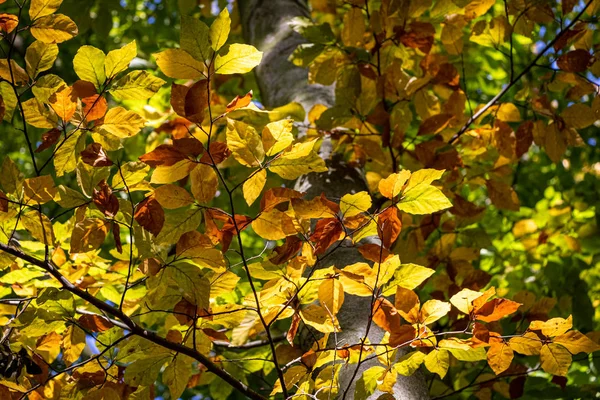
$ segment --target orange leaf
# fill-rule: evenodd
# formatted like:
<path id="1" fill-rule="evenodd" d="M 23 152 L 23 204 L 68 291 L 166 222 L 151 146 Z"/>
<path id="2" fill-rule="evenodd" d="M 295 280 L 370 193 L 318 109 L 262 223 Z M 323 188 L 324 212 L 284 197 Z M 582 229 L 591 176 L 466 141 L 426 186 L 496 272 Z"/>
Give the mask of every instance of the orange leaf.
<path id="1" fill-rule="evenodd" d="M 246 95 L 242 96 L 236 96 L 226 107 L 226 113 L 228 113 L 235 110 L 239 108 L 245 107 L 250 104 L 251 100 L 252 100 L 253 94 L 252 90 L 250 90 Z"/>

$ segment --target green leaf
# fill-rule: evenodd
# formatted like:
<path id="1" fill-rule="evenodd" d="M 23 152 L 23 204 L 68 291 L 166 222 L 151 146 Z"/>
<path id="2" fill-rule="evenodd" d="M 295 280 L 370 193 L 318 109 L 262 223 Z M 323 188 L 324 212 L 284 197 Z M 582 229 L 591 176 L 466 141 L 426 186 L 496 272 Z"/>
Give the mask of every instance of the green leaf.
<path id="1" fill-rule="evenodd" d="M 426 356 L 425 354 L 419 351 L 414 351 L 403 356 L 394 364 L 392 368 L 396 372 L 401 375 L 407 376 L 411 376 L 420 366 L 423 362 Z"/>
<path id="2" fill-rule="evenodd" d="M 137 46 L 135 40 L 116 50 L 111 51 L 106 55 L 104 67 L 105 67 L 105 76 L 109 79 L 115 76 L 119 73 L 127 69 L 132 60 L 137 56 Z"/>
<path id="3" fill-rule="evenodd" d="M 44 103 L 48 103 L 51 96 L 66 85 L 65 81 L 60 77 L 56 75 L 52 74 L 48 74 L 40 77 L 32 88 L 32 91 L 34 95 L 39 101 Z"/>
<path id="4" fill-rule="evenodd" d="M 157 93 L 161 86 L 165 84 L 165 81 L 145 71 L 132 71 L 117 81 L 109 91 L 117 100 L 145 100 Z"/>
<path id="5" fill-rule="evenodd" d="M 75 72 L 80 79 L 86 81 L 93 83 L 98 90 L 104 83 L 106 79 L 105 68 L 104 68 L 106 56 L 103 51 L 95 47 L 86 45 L 79 48 L 73 60 L 73 65 Z"/>
<path id="6" fill-rule="evenodd" d="M 201 209 L 195 208 L 182 208 L 166 214 L 165 217 L 165 223 L 160 233 L 155 239 L 156 244 L 176 243 L 183 234 L 196 229 L 200 223 L 202 218 L 202 214 Z"/>
<path id="7" fill-rule="evenodd" d="M 162 279 L 179 288 L 183 296 L 186 300 L 202 309 L 203 308 L 208 309 L 210 297 L 210 282 L 207 278 L 197 266 L 183 262 L 177 262 L 164 269 Z"/>
<path id="8" fill-rule="evenodd" d="M 2 97 L 5 107 L 4 120 L 9 122 L 12 120 L 12 116 L 17 104 L 17 98 L 12 88 L 8 82 L 0 82 L 0 97 Z"/>
<path id="9" fill-rule="evenodd" d="M 409 190 L 404 192 L 403 197 L 397 205 L 399 210 L 412 214 L 430 214 L 452 207 L 452 205 L 446 196 L 438 189 L 424 182 L 417 185 Z"/>
<path id="10" fill-rule="evenodd" d="M 229 35 L 230 30 L 231 20 L 227 8 L 224 8 L 217 17 L 211 25 L 209 35 L 211 43 L 212 48 L 217 51 L 225 44 Z"/>
<path id="11" fill-rule="evenodd" d="M 261 62 L 263 53 L 259 51 L 251 45 L 237 44 L 231 44 L 226 54 L 217 56 L 215 62 L 215 72 L 221 74 L 226 74 L 245 73 L 250 71 Z"/>
<path id="12" fill-rule="evenodd" d="M 212 51 L 209 40 L 209 28 L 205 23 L 194 17 L 182 16 L 181 20 L 180 43 L 180 48 L 188 53 L 197 60 L 203 62 L 209 59 L 212 55 Z"/>
<path id="13" fill-rule="evenodd" d="M 172 399 L 178 399 L 185 389 L 192 374 L 191 366 L 194 360 L 180 353 L 165 369 L 163 372 L 163 381 L 169 388 Z"/>
<path id="14" fill-rule="evenodd" d="M 53 111 L 48 109 L 34 97 L 22 103 L 25 119 L 28 124 L 38 128 L 51 129 L 57 126 L 58 122 L 58 117 Z"/>

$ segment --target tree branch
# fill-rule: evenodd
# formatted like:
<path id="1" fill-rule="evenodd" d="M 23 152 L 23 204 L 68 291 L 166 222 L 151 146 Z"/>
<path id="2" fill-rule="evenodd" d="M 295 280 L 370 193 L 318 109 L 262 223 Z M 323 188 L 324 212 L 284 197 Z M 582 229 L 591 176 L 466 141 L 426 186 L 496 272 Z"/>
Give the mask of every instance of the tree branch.
<path id="1" fill-rule="evenodd" d="M 120 310 L 111 306 L 87 292 L 79 288 L 72 283 L 61 274 L 51 261 L 43 261 L 5 244 L 0 243 L 0 250 L 17 257 L 31 264 L 42 268 L 60 282 L 63 288 L 91 304 L 100 310 L 118 319 L 124 323 L 132 334 L 142 337 L 158 345 L 173 351 L 184 354 L 196 360 L 206 367 L 208 371 L 213 373 L 218 376 L 241 393 L 251 399 L 264 400 L 265 397 L 256 392 L 224 370 L 218 367 L 207 357 L 196 350 L 183 345 L 171 342 L 161 336 L 138 325 L 133 320 Z"/>
<path id="2" fill-rule="evenodd" d="M 510 81 L 501 91 L 476 113 L 472 116 L 469 119 L 461 129 L 449 140 L 448 144 L 453 144 L 463 135 L 473 122 L 483 115 L 487 110 L 498 102 L 516 83 L 534 67 L 542 56 L 578 21 L 585 12 L 593 0 L 588 0 L 581 12 L 563 29 L 559 33 L 555 38 L 546 45 L 529 65 L 518 74 L 515 79 Z"/>

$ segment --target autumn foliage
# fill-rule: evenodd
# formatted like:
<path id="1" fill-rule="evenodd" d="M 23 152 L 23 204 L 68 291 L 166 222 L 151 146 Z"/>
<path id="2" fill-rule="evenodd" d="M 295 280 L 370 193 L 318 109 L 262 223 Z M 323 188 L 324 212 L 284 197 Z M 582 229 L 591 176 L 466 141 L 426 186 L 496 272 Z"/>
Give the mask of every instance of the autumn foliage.
<path id="1" fill-rule="evenodd" d="M 432 397 L 539 398 L 539 385 L 576 386 L 551 398 L 585 398 L 599 388 L 590 377 L 599 366 L 591 353 L 600 350 L 598 231 L 599 156 L 596 139 L 600 112 L 597 14 L 600 2 L 454 1 L 311 1 L 313 19 L 296 17 L 289 24 L 303 40 L 289 58 L 295 66 L 307 68 L 310 84 L 335 85 L 335 104 L 318 104 L 306 111 L 298 102 L 267 110 L 260 103 L 260 92 L 249 75 L 261 62 L 264 53 L 241 40 L 236 4 L 212 16 L 208 1 L 180 2 L 176 40 L 158 49 L 127 39 L 109 52 L 82 41 L 68 58 L 62 54 L 79 32 L 75 16 L 61 13 L 61 0 L 0 0 L 0 113 L 3 150 L 0 171 L 0 399 L 115 399 L 190 398 L 197 394 L 214 398 L 366 398 L 376 392 L 388 398 L 400 376 L 422 371 Z M 310 197 L 294 188 L 296 178 L 327 172 L 332 157 L 361 172 L 366 190 Z M 340 319 L 345 302 L 356 297 L 369 299 L 368 321 Z M 366 332 L 356 344 L 337 340 L 337 335 L 354 322 Z M 341 248 L 356 248 L 360 262 L 330 263 Z M 370 328 L 383 330 L 379 344 L 367 339 Z M 335 154 L 328 158 L 319 151 L 326 141 Z M 129 68 L 137 58 L 152 60 L 143 67 Z M 349 370 L 352 379 L 342 386 L 338 375 Z"/>

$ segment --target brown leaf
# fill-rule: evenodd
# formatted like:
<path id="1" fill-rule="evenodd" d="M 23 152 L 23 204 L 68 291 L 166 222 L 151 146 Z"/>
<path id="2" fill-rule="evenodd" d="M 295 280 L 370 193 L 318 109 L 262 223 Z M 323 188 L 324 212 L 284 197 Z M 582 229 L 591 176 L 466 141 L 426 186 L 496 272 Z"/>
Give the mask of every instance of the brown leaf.
<path id="1" fill-rule="evenodd" d="M 0 192 L 0 212 L 7 212 L 8 210 L 8 199 L 5 194 L 1 191 Z"/>
<path id="2" fill-rule="evenodd" d="M 230 156 L 231 152 L 227 146 L 227 144 L 223 142 L 211 142 L 208 151 L 203 154 L 200 160 L 200 162 L 212 165 L 212 161 L 213 159 L 215 164 L 218 164 L 222 162 Z M 212 160 L 211 159 L 212 155 Z"/>
<path id="3" fill-rule="evenodd" d="M 173 313 L 175 317 L 181 325 L 186 325 L 192 322 L 196 315 L 197 306 L 191 303 L 184 299 L 182 299 L 173 307 Z"/>
<path id="4" fill-rule="evenodd" d="M 211 328 L 203 328 L 202 331 L 206 336 L 208 336 L 211 341 L 220 341 L 229 343 L 229 338 L 222 332 L 220 332 Z"/>
<path id="5" fill-rule="evenodd" d="M 179 116 L 185 117 L 185 97 L 189 90 L 189 86 L 176 84 L 174 83 L 171 89 L 171 97 L 170 102 L 172 107 L 176 114 L 181 115 Z"/>
<path id="6" fill-rule="evenodd" d="M 384 298 L 379 298 L 374 302 L 373 309 L 373 321 L 380 327 L 386 331 L 389 332 L 399 331 L 400 329 L 401 321 L 399 313 L 391 302 Z"/>
<path id="7" fill-rule="evenodd" d="M 112 166 L 113 162 L 109 159 L 101 144 L 99 143 L 92 143 L 87 146 L 85 150 L 81 152 L 81 160 L 85 163 L 94 167 L 99 167 Z"/>
<path id="8" fill-rule="evenodd" d="M 112 190 L 103 179 L 98 185 L 99 189 L 94 188 L 92 198 L 94 203 L 98 208 L 105 216 L 110 218 L 114 217 L 117 213 L 119 209 L 119 205 L 117 197 L 112 193 Z"/>
<path id="9" fill-rule="evenodd" d="M 578 49 L 569 52 L 561 56 L 557 60 L 557 65 L 561 70 L 569 72 L 584 72 L 587 68 L 590 63 L 592 56 L 589 52 L 583 49 Z"/>
<path id="10" fill-rule="evenodd" d="M 70 253 L 83 253 L 95 250 L 101 246 L 105 239 L 108 229 L 108 222 L 98 218 L 86 218 L 76 224 L 72 232 L 70 243 L 71 246 Z"/>
<path id="11" fill-rule="evenodd" d="M 253 94 L 252 90 L 250 90 L 246 95 L 242 96 L 236 96 L 231 102 L 227 104 L 226 109 L 226 113 L 228 113 L 237 109 L 248 106 L 252 100 Z"/>
<path id="12" fill-rule="evenodd" d="M 388 249 L 392 246 L 400 234 L 402 227 L 402 223 L 400 219 L 397 207 L 391 206 L 378 215 L 377 226 L 378 235 L 382 241 L 383 246 Z"/>
<path id="13" fill-rule="evenodd" d="M 5 34 L 11 33 L 18 25 L 19 21 L 17 17 L 17 16 L 10 14 L 0 14 L 0 32 L 4 33 Z"/>
<path id="14" fill-rule="evenodd" d="M 120 232 L 119 225 L 115 222 L 113 222 L 112 227 L 112 232 L 115 242 L 115 246 L 117 250 L 118 253 L 121 254 L 123 249 L 122 248 L 122 244 L 120 236 Z"/>
<path id="15" fill-rule="evenodd" d="M 185 138 L 173 139 L 173 147 L 181 153 L 193 157 L 197 157 L 204 152 L 204 146 L 200 141 L 193 137 L 187 137 Z"/>
<path id="16" fill-rule="evenodd" d="M 53 145 L 58 141 L 61 135 L 61 131 L 59 129 L 55 128 L 49 131 L 44 133 L 41 138 L 42 142 L 34 152 L 39 153 L 46 149 L 50 148 Z"/>
<path id="17" fill-rule="evenodd" d="M 399 346 L 405 344 L 409 342 L 415 338 L 417 333 L 416 329 L 411 325 L 406 324 L 401 326 L 395 330 L 391 332 L 389 340 L 389 345 L 393 347 Z"/>
<path id="18" fill-rule="evenodd" d="M 207 80 L 200 80 L 190 87 L 185 96 L 185 101 L 184 105 L 185 117 L 189 120 L 196 123 L 201 123 L 204 118 L 205 111 L 207 110 L 209 102 L 207 87 Z"/>
<path id="19" fill-rule="evenodd" d="M 505 183 L 491 180 L 487 180 L 486 184 L 488 191 L 489 198 L 496 207 L 509 210 L 516 211 L 520 210 L 520 205 L 518 197 L 516 193 L 512 187 Z"/>
<path id="20" fill-rule="evenodd" d="M 297 333 L 301 320 L 300 316 L 297 312 L 293 315 L 291 324 L 286 334 L 286 339 L 293 347 L 293 341 Z"/>
<path id="21" fill-rule="evenodd" d="M 364 258 L 370 261 L 378 263 L 382 262 L 386 260 L 393 254 L 390 251 L 376 244 L 369 243 L 362 246 L 358 247 L 358 250 Z"/>
<path id="22" fill-rule="evenodd" d="M 447 127 L 450 121 L 454 116 L 451 114 L 439 114 L 428 118 L 424 121 L 422 123 L 419 128 L 418 135 L 436 134 L 440 132 Z"/>
<path id="23" fill-rule="evenodd" d="M 114 326 L 112 322 L 106 318 L 102 316 L 98 315 L 84 314 L 78 320 L 81 326 L 93 332 L 102 332 L 108 330 Z"/>
<path id="24" fill-rule="evenodd" d="M 310 236 L 310 240 L 315 243 L 315 255 L 323 254 L 332 244 L 339 240 L 340 235 L 343 231 L 343 227 L 339 220 L 335 218 L 325 218 L 327 219 L 322 219 L 317 222 L 314 233 Z"/>
<path id="25" fill-rule="evenodd" d="M 136 208 L 134 216 L 135 220 L 146 230 L 156 236 L 159 234 L 164 224 L 165 219 L 164 210 L 154 198 L 149 197 L 140 202 Z"/>
<path id="26" fill-rule="evenodd" d="M 302 246 L 302 240 L 296 236 L 287 236 L 284 244 L 275 248 L 273 252 L 277 254 L 270 258 L 269 261 L 276 265 L 282 264 L 288 261 L 295 256 L 300 250 Z"/>
<path id="27" fill-rule="evenodd" d="M 516 155 L 518 159 L 528 151 L 533 142 L 533 128 L 534 126 L 533 121 L 526 121 L 520 125 L 516 132 Z"/>
<path id="28" fill-rule="evenodd" d="M 139 157 L 139 161 L 140 160 L 152 167 L 163 166 L 171 166 L 187 158 L 185 154 L 181 153 L 178 149 L 171 145 L 158 145 L 154 150 Z"/>

